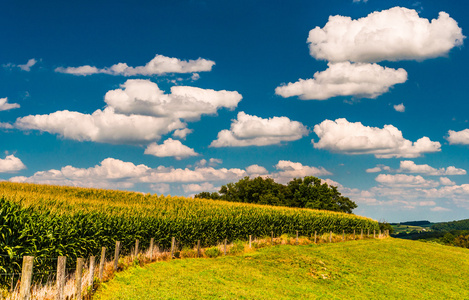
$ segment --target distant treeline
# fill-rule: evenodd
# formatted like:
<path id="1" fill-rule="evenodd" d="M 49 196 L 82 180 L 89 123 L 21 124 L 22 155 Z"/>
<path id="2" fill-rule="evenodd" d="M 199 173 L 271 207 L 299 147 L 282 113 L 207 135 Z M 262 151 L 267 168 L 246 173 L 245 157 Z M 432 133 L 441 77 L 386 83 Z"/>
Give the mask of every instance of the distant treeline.
<path id="1" fill-rule="evenodd" d="M 465 220 L 453 221 L 451 222 L 437 223 L 431 226 L 431 229 L 437 231 L 443 231 L 462 230 L 469 230 L 469 219 L 463 219 Z"/>
<path id="2" fill-rule="evenodd" d="M 458 247 L 469 248 L 469 219 L 462 220 L 449 222 L 435 223 L 431 226 L 432 231 L 422 232 L 415 230 L 408 233 L 404 232 L 394 235 L 394 237 L 406 239 L 417 240 L 430 241 L 445 245 L 456 246 Z M 400 225 L 419 226 L 431 224 L 429 221 L 413 221 L 411 222 L 405 222 L 399 223 Z"/>
<path id="3" fill-rule="evenodd" d="M 391 223 L 391 225 L 400 225 L 417 226 L 423 226 L 433 224 L 427 220 L 423 220 L 421 221 L 412 221 L 396 223 Z"/>
<path id="4" fill-rule="evenodd" d="M 350 213 L 357 207 L 356 203 L 351 200 L 347 197 L 342 196 L 335 186 L 330 186 L 326 183 L 321 182 L 321 179 L 311 176 L 307 176 L 303 178 L 296 178 L 292 180 L 286 185 L 275 182 L 272 178 L 266 178 L 258 177 L 253 179 L 246 177 L 235 183 L 230 183 L 222 186 L 218 192 L 201 192 L 194 197 L 199 198 L 237 202 L 252 203 L 269 205 L 316 209 Z"/>

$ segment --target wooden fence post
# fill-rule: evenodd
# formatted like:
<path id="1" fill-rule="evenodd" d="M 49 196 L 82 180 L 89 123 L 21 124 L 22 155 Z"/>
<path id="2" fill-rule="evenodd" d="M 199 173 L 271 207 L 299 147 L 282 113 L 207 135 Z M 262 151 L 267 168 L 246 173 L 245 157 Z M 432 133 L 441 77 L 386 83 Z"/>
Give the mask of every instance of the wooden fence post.
<path id="1" fill-rule="evenodd" d="M 153 257 L 153 252 L 154 238 L 151 238 L 150 243 L 149 254 L 150 252 L 150 261 L 152 261 Z"/>
<path id="2" fill-rule="evenodd" d="M 82 258 L 77 258 L 77 262 L 75 279 L 76 287 L 76 295 L 77 299 L 82 299 L 82 278 L 84 259 Z"/>
<path id="3" fill-rule="evenodd" d="M 271 232 L 271 245 L 273 245 L 274 238 L 274 234 L 272 230 Z"/>
<path id="4" fill-rule="evenodd" d="M 343 230 L 342 241 L 345 241 L 345 230 Z"/>
<path id="5" fill-rule="evenodd" d="M 197 256 L 199 259 L 200 255 L 200 240 L 198 240 L 197 243 Z"/>
<path id="6" fill-rule="evenodd" d="M 380 228 L 378 237 L 381 238 L 382 237 L 381 230 Z"/>
<path id="7" fill-rule="evenodd" d="M 139 241 L 140 240 L 136 239 L 135 244 L 135 252 L 134 256 L 137 257 L 138 255 L 139 245 Z"/>
<path id="8" fill-rule="evenodd" d="M 317 239 L 317 231 L 315 231 L 314 236 L 314 242 L 316 245 Z"/>
<path id="9" fill-rule="evenodd" d="M 57 283 L 57 289 L 56 300 L 61 300 L 65 299 L 64 294 L 65 280 L 66 274 L 65 276 L 66 264 L 66 257 L 64 256 L 60 256 L 58 257 L 57 266 L 57 279 L 56 277 Z"/>
<path id="10" fill-rule="evenodd" d="M 114 270 L 116 271 L 118 267 L 118 263 L 120 247 L 120 243 L 121 243 L 120 241 L 116 241 L 115 249 L 114 262 Z"/>
<path id="11" fill-rule="evenodd" d="M 224 244 L 224 256 L 226 256 L 227 248 L 227 240 L 225 237 Z"/>
<path id="12" fill-rule="evenodd" d="M 353 235 L 353 240 L 357 239 L 356 238 L 356 231 L 354 228 Z"/>
<path id="13" fill-rule="evenodd" d="M 367 236 L 369 239 L 370 235 L 370 229 L 368 228 Z"/>
<path id="14" fill-rule="evenodd" d="M 175 237 L 172 237 L 171 246 L 171 259 L 173 259 L 175 248 Z"/>
<path id="15" fill-rule="evenodd" d="M 20 287 L 20 299 L 23 300 L 29 300 L 31 296 L 31 292 L 30 291 L 32 278 L 33 268 L 33 263 L 34 257 L 32 256 L 24 256 L 23 258 L 22 271 Z"/>
<path id="16" fill-rule="evenodd" d="M 376 238 L 376 230 L 373 230 L 373 238 Z"/>
<path id="17" fill-rule="evenodd" d="M 249 235 L 249 248 L 251 248 L 252 235 Z"/>
<path id="18" fill-rule="evenodd" d="M 299 234 L 297 229 L 296 234 L 296 245 L 300 244 L 299 243 Z"/>
<path id="19" fill-rule="evenodd" d="M 329 240 L 330 244 L 332 241 L 332 231 L 330 231 L 330 235 Z"/>
<path id="20" fill-rule="evenodd" d="M 11 280 L 10 289 L 10 293 L 14 293 L 13 292 L 15 288 L 14 280 L 15 274 L 13 273 Z"/>
<path id="21" fill-rule="evenodd" d="M 90 258 L 89 273 L 89 282 L 88 286 L 91 290 L 93 287 L 94 278 L 95 268 L 95 256 L 91 256 Z"/>
<path id="22" fill-rule="evenodd" d="M 102 280 L 104 268 L 105 260 L 105 256 L 106 248 L 104 247 L 102 247 L 100 263 L 99 272 L 99 281 L 101 282 Z"/>

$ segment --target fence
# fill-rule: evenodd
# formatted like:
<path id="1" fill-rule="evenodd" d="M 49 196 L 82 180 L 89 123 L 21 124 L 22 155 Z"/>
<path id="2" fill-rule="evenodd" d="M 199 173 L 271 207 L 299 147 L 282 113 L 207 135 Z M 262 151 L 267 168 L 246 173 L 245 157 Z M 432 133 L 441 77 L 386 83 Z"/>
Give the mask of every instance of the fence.
<path id="1" fill-rule="evenodd" d="M 102 247 L 99 262 L 98 274 L 96 279 L 96 256 L 90 256 L 87 262 L 88 266 L 88 275 L 83 283 L 83 270 L 85 263 L 84 258 L 77 258 L 75 269 L 70 268 L 66 269 L 67 257 L 63 256 L 48 259 L 57 260 L 55 299 L 60 300 L 69 299 L 65 295 L 64 290 L 67 278 L 74 273 L 75 277 L 75 281 L 74 286 L 75 290 L 71 298 L 83 300 L 84 292 L 88 292 L 87 297 L 92 292 L 95 281 L 102 282 L 106 259 L 106 248 Z M 22 266 L 21 273 L 0 273 L 0 276 L 12 276 L 10 294 L 18 288 L 15 284 L 15 276 L 18 276 L 19 287 L 18 295 L 15 299 L 27 300 L 31 299 L 31 287 L 33 280 L 33 274 L 38 275 L 42 273 L 34 273 L 33 266 L 34 260 L 34 256 L 24 256 L 22 259 Z M 116 241 L 112 263 L 113 271 L 118 271 L 121 246 L 121 241 Z M 154 244 L 154 238 L 151 238 L 147 251 L 151 262 L 154 257 L 154 252 L 160 253 L 159 247 Z M 175 258 L 176 252 L 178 248 L 175 237 L 172 236 L 169 260 Z M 142 253 L 138 251 L 140 242 L 137 238 L 133 251 L 131 251 L 131 256 L 137 257 Z M 196 245 L 196 258 L 201 257 L 200 239 Z M 222 245 L 223 251 L 223 255 L 227 255 L 227 239 L 224 239 Z M 378 238 L 390 236 L 388 229 L 382 233 L 379 229 Z M 333 243 L 333 231 L 328 232 L 328 242 Z M 248 247 L 252 249 L 253 236 L 249 234 Z M 299 231 L 296 231 L 295 244 L 299 246 Z M 274 245 L 274 233 L 272 230 L 269 244 Z M 314 243 L 318 243 L 318 234 L 316 230 L 314 233 Z M 341 237 L 341 241 L 346 241 L 345 231 L 343 231 Z M 356 231 L 354 230 L 351 239 L 356 241 Z M 362 228 L 359 239 L 364 239 L 364 233 Z M 371 238 L 370 232 L 369 228 L 366 237 Z M 373 230 L 373 238 L 376 238 L 376 230 Z M 0 299 L 3 297 L 0 293 Z M 51 279 L 49 275 L 48 281 Z"/>

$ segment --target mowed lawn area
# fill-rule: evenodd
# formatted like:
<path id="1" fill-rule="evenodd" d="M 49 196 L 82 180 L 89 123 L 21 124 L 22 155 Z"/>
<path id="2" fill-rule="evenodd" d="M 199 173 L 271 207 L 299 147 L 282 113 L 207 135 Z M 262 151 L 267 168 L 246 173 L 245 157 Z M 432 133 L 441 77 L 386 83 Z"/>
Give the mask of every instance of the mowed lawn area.
<path id="1" fill-rule="evenodd" d="M 414 241 L 387 238 L 379 240 L 365 240 L 328 244 L 297 246 L 288 245 L 268 247 L 239 255 L 206 259 L 186 259 L 155 263 L 142 267 L 134 267 L 117 274 L 113 280 L 102 285 L 93 299 L 469 299 L 469 249 L 458 248 Z"/>

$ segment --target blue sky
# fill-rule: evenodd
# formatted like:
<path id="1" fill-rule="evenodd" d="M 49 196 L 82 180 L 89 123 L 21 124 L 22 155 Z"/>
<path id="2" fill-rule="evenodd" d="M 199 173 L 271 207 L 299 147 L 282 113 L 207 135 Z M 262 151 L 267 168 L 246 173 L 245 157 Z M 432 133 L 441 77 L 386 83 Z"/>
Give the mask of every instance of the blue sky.
<path id="1" fill-rule="evenodd" d="M 359 205 L 354 213 L 389 222 L 423 219 L 443 221 L 467 218 L 469 210 L 469 154 L 468 54 L 466 46 L 467 5 L 460 1 L 342 1 L 83 1 L 77 4 L 64 2 L 5 1 L 0 4 L 0 38 L 3 42 L 0 60 L 0 180 L 125 189 L 152 193 L 190 196 L 201 191 L 216 191 L 221 185 L 248 176 L 269 176 L 285 184 L 294 177 L 316 176 L 335 186 Z"/>

